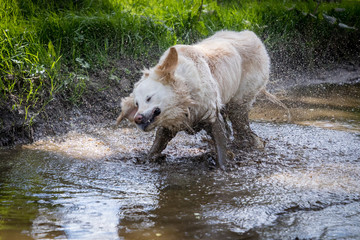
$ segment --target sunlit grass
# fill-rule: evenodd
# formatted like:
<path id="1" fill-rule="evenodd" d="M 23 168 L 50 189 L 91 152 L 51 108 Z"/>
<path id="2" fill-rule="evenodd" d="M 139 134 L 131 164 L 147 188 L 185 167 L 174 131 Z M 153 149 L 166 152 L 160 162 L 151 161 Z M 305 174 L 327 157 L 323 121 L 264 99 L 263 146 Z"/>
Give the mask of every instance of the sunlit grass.
<path id="1" fill-rule="evenodd" d="M 39 104 L 45 104 L 44 96 L 51 97 L 56 87 L 55 77 L 59 68 L 58 64 L 60 57 L 55 52 L 50 40 L 47 46 L 43 46 L 34 35 L 25 31 L 20 34 L 16 34 L 8 29 L 3 29 L 0 33 L 0 57 L 1 61 L 0 65 L 1 69 L 0 88 L 1 103 L 6 102 L 11 102 L 13 110 L 25 106 L 25 120 L 27 120 L 29 107 Z"/>
<path id="2" fill-rule="evenodd" d="M 77 1 L 67 0 L 62 1 L 32 0 L 2 0 L 0 4 L 0 66 L 1 70 L 0 81 L 0 93 L 1 105 L 10 104 L 14 110 L 22 108 L 26 111 L 31 108 L 39 110 L 50 101 L 54 93 L 66 95 L 66 99 L 73 104 L 78 104 L 87 87 L 89 73 L 108 65 L 116 59 L 125 55 L 141 59 L 159 55 L 168 47 L 177 43 L 189 44 L 199 40 L 221 29 L 241 30 L 248 29 L 256 32 L 264 41 L 272 56 L 281 61 L 291 61 L 293 65 L 300 65 L 305 68 L 312 67 L 320 59 L 325 58 L 331 61 L 339 61 L 352 57 L 360 52 L 358 41 L 360 25 L 360 3 L 355 1 L 343 1 L 339 3 L 321 3 L 319 6 L 318 1 L 272 0 L 264 1 L 206 0 L 184 1 L 162 0 L 81 0 Z M 333 17 L 336 21 L 332 24 L 327 16 Z"/>

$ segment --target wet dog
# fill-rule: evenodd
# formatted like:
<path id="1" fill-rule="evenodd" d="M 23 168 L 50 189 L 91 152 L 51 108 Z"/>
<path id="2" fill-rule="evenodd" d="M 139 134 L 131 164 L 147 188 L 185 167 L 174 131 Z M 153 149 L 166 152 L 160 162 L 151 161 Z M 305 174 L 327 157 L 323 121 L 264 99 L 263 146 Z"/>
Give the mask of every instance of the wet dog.
<path id="1" fill-rule="evenodd" d="M 125 118 L 136 124 L 137 127 L 144 131 L 150 131 L 157 128 L 156 137 L 148 156 L 153 158 L 159 155 L 166 147 L 168 143 L 178 132 L 183 130 L 192 133 L 205 129 L 214 141 L 217 159 L 216 163 L 218 167 L 225 168 L 227 157 L 227 122 L 224 118 L 228 118 L 232 124 L 234 140 L 231 144 L 240 147 L 248 146 L 259 147 L 263 146 L 263 142 L 250 129 L 248 117 L 248 113 L 258 93 L 262 91 L 266 94 L 265 86 L 269 78 L 270 60 L 264 45 L 258 37 L 251 31 L 234 32 L 230 31 L 220 31 L 214 35 L 194 45 L 176 45 L 168 49 L 160 59 L 159 63 L 155 67 L 143 71 L 142 78 L 136 83 L 133 91 L 130 96 L 122 99 L 121 107 L 122 111 L 117 120 L 118 125 Z"/>

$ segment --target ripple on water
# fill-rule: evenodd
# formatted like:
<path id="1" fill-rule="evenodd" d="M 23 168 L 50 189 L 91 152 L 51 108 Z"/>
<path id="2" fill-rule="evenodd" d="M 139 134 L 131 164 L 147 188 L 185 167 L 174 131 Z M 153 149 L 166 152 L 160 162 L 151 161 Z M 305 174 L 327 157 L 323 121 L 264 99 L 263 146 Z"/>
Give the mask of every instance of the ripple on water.
<path id="1" fill-rule="evenodd" d="M 234 239 L 248 237 L 267 239 L 323 238 L 328 239 L 344 238 L 349 239 L 359 237 L 360 189 L 357 185 L 360 180 L 359 136 L 353 133 L 291 124 L 279 124 L 256 122 L 251 125 L 258 135 L 267 140 L 265 151 L 236 152 L 235 163 L 228 172 L 209 171 L 205 163 L 210 149 L 204 133 L 192 136 L 181 133 L 169 145 L 165 152 L 168 156 L 163 164 L 141 163 L 127 160 L 142 157 L 150 147 L 154 137 L 153 133 L 140 133 L 137 129 L 125 127 L 115 130 L 105 127 L 94 127 L 82 133 L 72 132 L 64 136 L 41 141 L 18 150 L 0 151 L 1 161 L 1 207 L 9 209 L 7 219 L 15 219 L 13 224 L 7 221 L 5 228 L 15 229 L 35 238 L 103 239 L 152 239 L 156 238 L 173 239 Z"/>

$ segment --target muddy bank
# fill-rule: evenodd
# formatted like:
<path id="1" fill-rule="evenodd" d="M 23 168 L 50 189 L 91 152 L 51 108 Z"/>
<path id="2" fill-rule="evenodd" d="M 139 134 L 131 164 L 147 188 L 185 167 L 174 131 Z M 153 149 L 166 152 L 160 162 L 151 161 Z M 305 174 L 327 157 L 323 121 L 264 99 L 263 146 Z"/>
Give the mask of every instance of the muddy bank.
<path id="1" fill-rule="evenodd" d="M 360 82 L 360 64 L 355 61 L 341 64 L 328 64 L 318 68 L 312 69 L 308 69 L 301 67 L 297 69 L 283 67 L 275 64 L 271 78 L 270 83 L 267 85 L 271 88 L 274 88 L 274 90 L 285 89 L 291 88 L 297 86 L 304 86 L 320 84 L 328 83 L 333 84 L 341 84 L 345 83 L 352 84 Z"/>
<path id="2" fill-rule="evenodd" d="M 25 121 L 25 113 L 24 109 L 12 110 L 10 104 L 5 104 L 0 110 L 1 117 L 0 146 L 10 146 L 32 142 L 47 136 L 59 135 L 75 129 L 80 129 L 92 124 L 103 123 L 110 123 L 114 121 L 120 112 L 120 103 L 121 97 L 128 95 L 131 91 L 134 83 L 140 78 L 142 69 L 153 66 L 156 62 L 155 60 L 147 60 L 141 61 L 127 58 L 124 58 L 117 61 L 109 67 L 91 73 L 87 85 L 87 89 L 85 93 L 81 98 L 81 105 L 74 105 L 68 101 L 67 96 L 55 95 L 54 99 L 38 114 L 39 109 L 30 112 L 29 116 L 35 116 L 33 122 L 30 126 L 27 119 Z M 292 88 L 297 87 L 327 83 L 335 84 L 357 84 L 360 80 L 360 64 L 351 63 L 334 65 L 309 71 L 304 69 L 300 70 L 296 70 L 281 66 L 275 62 L 273 65 L 271 80 L 268 86 L 270 90 L 280 96 L 285 96 Z M 155 56 L 150 59 L 157 59 Z"/>
<path id="3" fill-rule="evenodd" d="M 150 65 L 146 62 L 141 62 L 128 58 L 124 58 L 118 60 L 109 67 L 90 73 L 85 92 L 80 99 L 81 104 L 74 104 L 69 99 L 71 93 L 65 93 L 65 95 L 55 94 L 52 100 L 45 106 L 44 110 L 37 114 L 42 109 L 34 109 L 30 112 L 28 120 L 25 120 L 25 109 L 12 109 L 12 103 L 5 103 L 0 109 L 1 119 L 0 142 L 0 146 L 10 146 L 32 142 L 46 136 L 51 136 L 65 133 L 73 129 L 77 129 L 87 125 L 104 122 L 108 122 L 114 120 L 120 111 L 119 104 L 121 97 L 131 92 L 133 83 L 140 77 L 144 64 Z M 32 124 L 29 127 L 29 118 L 36 115 Z"/>

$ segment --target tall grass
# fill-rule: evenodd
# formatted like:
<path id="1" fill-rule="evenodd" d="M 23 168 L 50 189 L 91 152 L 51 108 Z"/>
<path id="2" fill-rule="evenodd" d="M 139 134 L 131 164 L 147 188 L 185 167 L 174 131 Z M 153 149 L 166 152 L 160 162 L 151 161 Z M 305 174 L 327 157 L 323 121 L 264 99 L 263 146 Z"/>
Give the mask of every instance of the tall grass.
<path id="1" fill-rule="evenodd" d="M 3 28 L 0 33 L 0 66 L 1 70 L 0 81 L 0 104 L 2 105 L 7 102 L 12 104 L 12 109 L 17 110 L 23 107 L 22 111 L 25 111 L 25 120 L 28 120 L 28 109 L 37 105 L 44 105 L 46 100 L 51 97 L 56 88 L 56 79 L 60 66 L 58 63 L 61 57 L 55 52 L 54 47 L 50 40 L 47 45 L 42 44 L 30 30 L 22 29 L 20 33 L 18 29 L 12 26 L 14 28 Z M 32 116 L 28 121 L 32 121 Z"/>
<path id="2" fill-rule="evenodd" d="M 359 35 L 360 23 L 360 5 L 358 1 L 343 1 L 339 3 L 327 3 L 323 2 L 319 5 L 319 1 L 273 0 L 264 1 L 208 0 L 177 1 L 171 0 L 65 0 L 61 1 L 51 0 L 1 0 L 0 5 L 0 93 L 1 105 L 10 104 L 13 109 L 40 109 L 51 100 L 53 93 L 64 94 L 72 104 L 80 103 L 82 94 L 87 90 L 89 71 L 95 71 L 109 64 L 114 60 L 125 55 L 137 58 L 147 58 L 149 54 L 159 54 L 169 46 L 178 43 L 192 43 L 222 29 L 240 30 L 247 29 L 255 31 L 264 41 L 273 56 L 280 61 L 287 61 L 296 66 L 301 64 L 311 68 L 320 59 L 339 61 L 356 57 L 360 52 Z M 328 16 L 333 17 L 334 23 L 328 20 Z"/>

